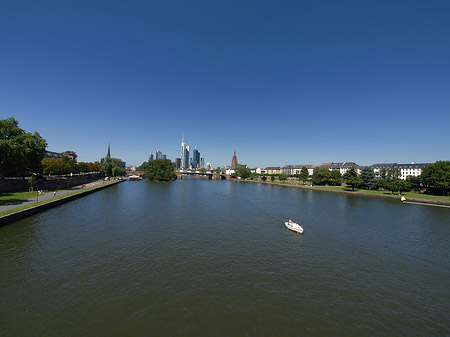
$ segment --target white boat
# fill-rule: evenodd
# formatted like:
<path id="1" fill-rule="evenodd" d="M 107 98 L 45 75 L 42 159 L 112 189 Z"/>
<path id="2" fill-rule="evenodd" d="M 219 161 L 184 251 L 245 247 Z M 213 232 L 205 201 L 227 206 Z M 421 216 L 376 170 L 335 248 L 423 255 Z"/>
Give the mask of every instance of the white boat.
<path id="1" fill-rule="evenodd" d="M 291 220 L 285 222 L 285 227 L 288 229 L 298 233 L 301 234 L 303 233 L 303 227 L 296 223 Z"/>

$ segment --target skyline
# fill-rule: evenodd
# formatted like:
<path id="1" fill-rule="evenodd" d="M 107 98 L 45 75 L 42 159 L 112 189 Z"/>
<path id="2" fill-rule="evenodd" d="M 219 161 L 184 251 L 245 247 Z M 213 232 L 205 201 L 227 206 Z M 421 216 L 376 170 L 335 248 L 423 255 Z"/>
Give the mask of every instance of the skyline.
<path id="1" fill-rule="evenodd" d="M 354 1 L 313 3 L 284 1 L 275 3 L 247 1 L 222 3 L 169 1 L 162 3 L 79 2 L 75 5 L 53 1 L 26 2 L 3 1 L 0 5 L 0 25 L 2 49 L 0 56 L 0 118 L 15 117 L 22 128 L 31 132 L 38 131 L 47 141 L 49 151 L 74 150 L 80 161 L 97 161 L 105 155 L 107 146 L 111 142 L 111 155 L 131 164 L 141 165 L 153 149 L 161 149 L 173 162 L 179 155 L 180 139 L 184 135 L 187 144 L 197 145 L 206 161 L 214 167 L 229 165 L 235 149 L 240 162 L 250 167 L 281 166 L 285 164 L 314 164 L 349 161 L 364 165 L 389 162 L 432 162 L 449 159 L 450 91 L 450 23 L 446 17 L 450 4 L 444 1 L 420 2 L 416 1 L 364 3 Z"/>

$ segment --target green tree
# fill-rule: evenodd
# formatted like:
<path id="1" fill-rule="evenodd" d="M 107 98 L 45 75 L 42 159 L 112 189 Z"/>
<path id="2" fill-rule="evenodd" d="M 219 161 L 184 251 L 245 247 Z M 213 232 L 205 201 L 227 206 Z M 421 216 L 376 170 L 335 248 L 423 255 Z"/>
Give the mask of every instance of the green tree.
<path id="1" fill-rule="evenodd" d="M 236 173 L 236 175 L 242 177 L 240 178 L 247 179 L 249 176 L 250 178 L 251 173 L 250 169 L 249 169 L 245 167 L 240 167 L 235 169 Z"/>
<path id="2" fill-rule="evenodd" d="M 44 158 L 41 162 L 42 169 L 44 174 L 52 174 L 59 175 L 79 172 L 78 165 L 74 161 L 67 157 L 63 157 L 61 158 Z"/>
<path id="3" fill-rule="evenodd" d="M 41 168 L 41 161 L 44 157 L 47 144 L 45 139 L 40 136 L 37 132 L 33 134 L 18 127 L 19 123 L 16 119 L 12 118 L 0 120 L 0 179 L 4 176 L 5 173 L 12 172 L 19 173 L 23 175 L 32 172 L 40 172 Z"/>
<path id="4" fill-rule="evenodd" d="M 168 159 L 158 159 L 144 163 L 141 167 L 143 167 L 145 172 L 144 178 L 145 178 L 151 181 L 172 181 L 176 179 L 176 174 L 172 162 Z"/>
<path id="5" fill-rule="evenodd" d="M 282 181 L 286 181 L 288 179 L 288 175 L 284 173 L 283 173 L 279 175 L 279 180 Z"/>
<path id="6" fill-rule="evenodd" d="M 449 192 L 450 186 L 450 161 L 438 161 L 433 164 L 428 165 L 423 169 L 421 177 L 425 186 L 426 186 L 428 190 L 436 189 L 441 192 L 442 196 Z"/>
<path id="7" fill-rule="evenodd" d="M 101 166 L 100 167 L 100 171 L 106 176 L 121 176 L 126 174 L 126 170 L 122 165 L 122 160 L 117 158 L 116 158 L 104 157 L 106 158 L 102 158 L 100 162 Z"/>
<path id="8" fill-rule="evenodd" d="M 303 167 L 300 174 L 299 175 L 299 179 L 304 182 L 307 182 L 309 178 L 309 173 L 307 168 L 305 167 Z"/>
<path id="9" fill-rule="evenodd" d="M 354 192 L 355 188 L 359 186 L 361 182 L 360 178 L 354 166 L 352 166 L 351 169 L 346 172 L 344 176 L 347 185 L 351 187 Z"/>
<path id="10" fill-rule="evenodd" d="M 407 182 L 410 183 L 412 189 L 416 190 L 420 190 L 422 184 L 422 180 L 421 176 L 416 176 L 409 175 L 406 179 Z"/>
<path id="11" fill-rule="evenodd" d="M 101 164 L 99 162 L 95 162 L 93 163 L 91 162 L 87 164 L 88 166 L 88 172 L 99 172 L 101 169 Z"/>
<path id="12" fill-rule="evenodd" d="M 341 171 L 334 170 L 332 171 L 330 171 L 330 175 L 328 183 L 331 185 L 336 186 L 340 186 L 342 183 L 342 176 L 340 172 Z"/>
<path id="13" fill-rule="evenodd" d="M 376 176 L 377 180 L 377 188 L 387 189 L 387 173 L 389 171 L 385 168 L 381 168 L 379 172 Z"/>
<path id="14" fill-rule="evenodd" d="M 361 178 L 361 187 L 367 189 L 372 190 L 370 189 L 375 189 L 377 185 L 377 180 L 374 172 L 371 168 L 366 166 L 361 169 L 360 180 Z"/>
<path id="15" fill-rule="evenodd" d="M 342 176 L 340 172 L 336 170 L 334 170 L 330 172 L 330 174 L 329 183 L 334 186 L 340 186 L 342 183 Z"/>
<path id="16" fill-rule="evenodd" d="M 411 189 L 411 185 L 406 181 L 402 179 L 398 178 L 395 178 L 393 179 L 387 183 L 387 187 L 391 192 L 392 193 L 397 192 L 397 191 L 401 193 L 401 192 L 410 191 Z"/>
<path id="17" fill-rule="evenodd" d="M 88 164 L 84 162 L 81 162 L 77 163 L 78 170 L 79 172 L 83 172 L 84 173 L 89 172 L 88 168 Z"/>
<path id="18" fill-rule="evenodd" d="M 311 180 L 314 185 L 324 185 L 329 183 L 331 179 L 331 171 L 330 171 L 326 168 L 320 167 L 318 167 L 314 169 L 312 178 Z"/>

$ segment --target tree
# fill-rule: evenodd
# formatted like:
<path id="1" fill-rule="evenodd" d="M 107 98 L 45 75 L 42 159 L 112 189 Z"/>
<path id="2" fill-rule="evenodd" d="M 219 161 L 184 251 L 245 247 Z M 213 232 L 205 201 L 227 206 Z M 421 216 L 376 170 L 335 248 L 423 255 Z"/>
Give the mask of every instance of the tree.
<path id="1" fill-rule="evenodd" d="M 67 157 L 63 157 L 61 158 L 44 158 L 41 162 L 42 169 L 44 174 L 54 174 L 59 175 L 79 172 L 79 167 L 74 161 Z"/>
<path id="2" fill-rule="evenodd" d="M 373 170 L 369 167 L 362 167 L 360 176 L 361 182 L 361 187 L 367 189 L 372 190 L 370 189 L 375 189 L 377 185 L 377 182 L 375 174 Z"/>
<path id="3" fill-rule="evenodd" d="M 245 167 L 240 167 L 235 169 L 237 176 L 239 176 L 244 179 L 250 177 L 251 173 L 250 169 L 249 169 Z"/>
<path id="4" fill-rule="evenodd" d="M 78 172 L 82 172 L 84 173 L 89 172 L 88 168 L 88 164 L 84 162 L 79 162 L 78 164 L 77 162 Z"/>
<path id="5" fill-rule="evenodd" d="M 334 186 L 340 186 L 342 183 L 342 176 L 340 172 L 336 170 L 334 170 L 330 172 L 330 174 L 329 183 Z"/>
<path id="6" fill-rule="evenodd" d="M 172 181 L 176 179 L 176 174 L 174 170 L 172 162 L 168 159 L 154 159 L 156 160 L 149 161 L 142 164 L 141 167 L 145 172 L 144 177 L 145 178 L 151 181 Z"/>
<path id="7" fill-rule="evenodd" d="M 33 134 L 18 127 L 19 123 L 16 119 L 12 118 L 0 120 L 0 179 L 4 176 L 5 173 L 12 172 L 23 174 L 31 172 L 40 172 L 41 168 L 41 161 L 44 157 L 47 144 L 45 139 L 40 136 L 37 132 Z"/>
<path id="8" fill-rule="evenodd" d="M 350 170 L 349 170 L 345 173 L 344 177 L 346 181 L 347 185 L 351 187 L 354 192 L 355 187 L 357 187 L 360 185 L 361 181 L 356 170 L 354 166 L 352 166 Z"/>
<path id="9" fill-rule="evenodd" d="M 401 193 L 402 192 L 411 190 L 411 185 L 406 181 L 398 178 L 394 178 L 394 179 L 388 182 L 387 184 L 387 188 L 393 193 L 397 191 Z"/>
<path id="10" fill-rule="evenodd" d="M 101 169 L 101 164 L 99 162 L 95 162 L 93 163 L 91 162 L 87 164 L 88 168 L 88 172 L 99 172 Z"/>
<path id="11" fill-rule="evenodd" d="M 306 182 L 307 181 L 309 177 L 309 173 L 307 168 L 305 167 L 303 167 L 300 174 L 299 175 L 299 179 L 304 182 Z"/>
<path id="12" fill-rule="evenodd" d="M 331 178 L 331 172 L 327 169 L 322 167 L 318 167 L 314 169 L 312 179 L 312 183 L 316 185 L 324 185 L 329 183 Z"/>
<path id="13" fill-rule="evenodd" d="M 112 177 L 124 175 L 126 174 L 126 170 L 122 165 L 122 160 L 117 158 L 113 158 L 107 157 L 106 158 L 102 158 L 100 162 L 101 166 L 100 167 L 100 171 L 106 176 L 114 176 Z"/>
<path id="14" fill-rule="evenodd" d="M 288 175 L 284 173 L 283 173 L 279 175 L 279 180 L 282 181 L 286 181 L 288 179 Z"/>
<path id="15" fill-rule="evenodd" d="M 407 182 L 410 183 L 412 189 L 419 190 L 421 190 L 420 189 L 422 185 L 422 180 L 421 176 L 416 176 L 408 175 L 406 179 Z"/>
<path id="16" fill-rule="evenodd" d="M 427 166 L 423 169 L 421 177 L 425 186 L 429 189 L 436 189 L 440 191 L 444 196 L 450 188 L 450 161 L 438 161 L 433 164 Z"/>

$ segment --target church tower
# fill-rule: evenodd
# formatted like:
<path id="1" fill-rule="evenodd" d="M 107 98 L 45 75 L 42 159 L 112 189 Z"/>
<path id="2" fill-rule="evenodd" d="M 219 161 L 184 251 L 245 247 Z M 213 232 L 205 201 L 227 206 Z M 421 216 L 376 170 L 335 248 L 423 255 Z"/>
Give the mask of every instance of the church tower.
<path id="1" fill-rule="evenodd" d="M 110 142 L 108 145 L 108 149 L 106 157 L 109 158 L 111 157 L 110 152 Z"/>
<path id="2" fill-rule="evenodd" d="M 231 168 L 234 169 L 238 164 L 236 153 L 236 151 L 234 151 L 234 154 L 232 159 Z"/>

